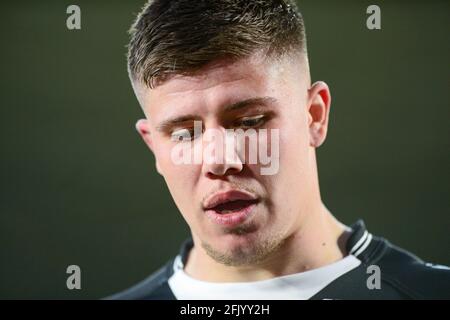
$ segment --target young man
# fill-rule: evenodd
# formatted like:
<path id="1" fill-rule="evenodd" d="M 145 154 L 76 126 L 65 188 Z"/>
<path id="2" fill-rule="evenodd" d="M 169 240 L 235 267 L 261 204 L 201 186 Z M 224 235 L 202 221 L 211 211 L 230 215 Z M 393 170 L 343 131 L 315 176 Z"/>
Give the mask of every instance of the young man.
<path id="1" fill-rule="evenodd" d="M 174 201 L 190 228 L 192 236 L 182 247 L 180 254 L 143 282 L 111 298 L 118 299 L 373 299 L 450 298 L 450 271 L 446 267 L 428 265 L 413 255 L 368 232 L 361 220 L 350 227 L 337 221 L 322 202 L 319 187 L 315 151 L 326 139 L 331 100 L 329 88 L 324 82 L 311 83 L 303 19 L 294 4 L 286 0 L 201 0 L 153 0 L 146 5 L 133 26 L 128 58 L 128 69 L 134 90 L 147 118 L 137 121 L 136 128 L 155 157 L 157 171 L 164 177 Z"/>

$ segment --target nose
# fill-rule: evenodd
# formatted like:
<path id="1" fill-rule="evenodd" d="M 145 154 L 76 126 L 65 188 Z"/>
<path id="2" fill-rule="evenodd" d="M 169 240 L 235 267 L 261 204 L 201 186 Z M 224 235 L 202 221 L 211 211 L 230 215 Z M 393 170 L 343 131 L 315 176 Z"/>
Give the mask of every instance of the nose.
<path id="1" fill-rule="evenodd" d="M 243 170 L 243 163 L 241 153 L 236 142 L 234 131 L 227 130 L 222 127 L 220 128 L 214 128 L 206 130 L 203 139 L 203 157 L 202 170 L 204 175 L 211 178 L 228 175 L 237 174 Z"/>

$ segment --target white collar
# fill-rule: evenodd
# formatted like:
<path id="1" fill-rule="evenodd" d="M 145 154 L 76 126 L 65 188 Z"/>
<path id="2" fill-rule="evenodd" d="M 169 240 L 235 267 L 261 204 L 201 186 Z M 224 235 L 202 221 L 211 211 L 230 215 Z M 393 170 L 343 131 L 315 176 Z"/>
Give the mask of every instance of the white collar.
<path id="1" fill-rule="evenodd" d="M 170 287 L 173 293 L 178 300 L 280 300 L 298 300 L 309 299 L 320 291 L 337 278 L 359 266 L 362 262 L 353 255 L 349 255 L 338 261 L 322 267 L 295 274 L 288 275 L 260 281 L 248 282 L 243 282 L 221 283 L 200 281 L 186 274 L 183 269 L 183 263 L 179 254 L 174 261 L 174 273 L 168 281 Z"/>

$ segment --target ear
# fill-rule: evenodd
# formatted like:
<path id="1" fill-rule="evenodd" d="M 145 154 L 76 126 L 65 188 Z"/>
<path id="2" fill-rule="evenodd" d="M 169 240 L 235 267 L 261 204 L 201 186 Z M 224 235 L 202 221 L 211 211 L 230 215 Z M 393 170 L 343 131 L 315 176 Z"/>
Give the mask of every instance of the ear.
<path id="1" fill-rule="evenodd" d="M 330 92 L 328 86 L 325 82 L 321 81 L 314 83 L 308 91 L 308 123 L 310 135 L 310 145 L 316 148 L 323 144 L 325 140 L 328 128 L 329 114 L 331 102 L 331 97 Z"/>
<path id="2" fill-rule="evenodd" d="M 136 129 L 141 137 L 152 152 L 153 153 L 155 157 L 156 167 L 157 172 L 161 175 L 163 175 L 157 159 L 154 150 L 153 140 L 151 135 L 150 128 L 149 124 L 147 119 L 141 119 L 137 121 L 136 125 Z"/>

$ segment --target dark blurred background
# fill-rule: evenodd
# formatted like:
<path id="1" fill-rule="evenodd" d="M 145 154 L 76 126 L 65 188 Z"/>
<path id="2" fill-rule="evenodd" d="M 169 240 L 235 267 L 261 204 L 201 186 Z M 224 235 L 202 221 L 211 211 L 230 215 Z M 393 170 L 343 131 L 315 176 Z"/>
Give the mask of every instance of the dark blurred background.
<path id="1" fill-rule="evenodd" d="M 1 64 L 0 137 L 1 141 L 0 174 L 0 298 L 94 299 L 106 296 L 128 287 L 144 278 L 177 252 L 180 243 L 188 234 L 188 229 L 177 210 L 163 180 L 155 171 L 153 157 L 135 132 L 134 122 L 143 115 L 128 81 L 125 59 L 128 28 L 145 1 L 22 1 L 1 3 Z M 362 216 L 372 233 L 382 235 L 431 262 L 450 265 L 449 136 L 449 59 L 450 1 L 313 1 L 300 1 L 307 28 L 313 80 L 324 80 L 330 85 L 333 99 L 328 140 L 318 151 L 322 196 L 326 205 L 343 223 L 350 224 Z M 366 29 L 366 9 L 372 3 L 381 7 L 382 30 L 374 31 Z M 81 6 L 81 30 L 69 31 L 66 27 L 66 9 L 71 3 Z M 66 267 L 72 264 L 81 266 L 82 290 L 66 289 Z"/>

